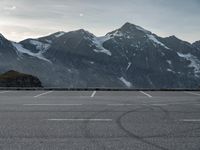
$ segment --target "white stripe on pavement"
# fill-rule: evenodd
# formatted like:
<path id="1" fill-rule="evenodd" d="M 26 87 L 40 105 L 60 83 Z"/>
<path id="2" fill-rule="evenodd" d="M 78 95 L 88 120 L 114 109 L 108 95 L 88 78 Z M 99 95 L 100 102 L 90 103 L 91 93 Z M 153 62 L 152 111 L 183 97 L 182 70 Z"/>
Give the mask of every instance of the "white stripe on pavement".
<path id="1" fill-rule="evenodd" d="M 131 106 L 135 104 L 133 104 L 106 104 L 109 106 Z"/>
<path id="2" fill-rule="evenodd" d="M 93 91 L 92 95 L 91 96 L 92 99 L 95 95 L 96 93 L 96 91 Z"/>
<path id="3" fill-rule="evenodd" d="M 186 122 L 200 122 L 200 119 L 183 119 L 179 121 Z"/>
<path id="4" fill-rule="evenodd" d="M 47 91 L 49 92 L 45 92 L 35 96 L 33 97 L 37 98 L 41 96 L 46 95 L 53 92 L 54 91 Z"/>
<path id="5" fill-rule="evenodd" d="M 49 121 L 87 121 L 100 122 L 109 122 L 113 120 L 111 119 L 46 119 Z"/>
<path id="6" fill-rule="evenodd" d="M 147 97 L 151 98 L 153 97 L 149 94 L 142 91 L 139 92 L 141 93 L 147 96 Z"/>
<path id="7" fill-rule="evenodd" d="M 200 96 L 200 94 L 192 92 L 185 92 L 183 93 L 192 94 L 193 95 Z"/>
<path id="8" fill-rule="evenodd" d="M 82 106 L 82 104 L 22 104 L 25 106 Z"/>
<path id="9" fill-rule="evenodd" d="M 169 104 L 151 104 L 149 105 L 156 106 L 167 106 Z"/>
<path id="10" fill-rule="evenodd" d="M 9 91 L 1 91 L 0 94 L 11 92 Z"/>

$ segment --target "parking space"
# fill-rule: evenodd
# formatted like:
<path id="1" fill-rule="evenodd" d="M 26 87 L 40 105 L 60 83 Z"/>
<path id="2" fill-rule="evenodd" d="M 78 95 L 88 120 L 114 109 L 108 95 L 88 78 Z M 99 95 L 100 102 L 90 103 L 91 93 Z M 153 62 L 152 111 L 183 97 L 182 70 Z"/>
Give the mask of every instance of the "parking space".
<path id="1" fill-rule="evenodd" d="M 77 149 L 85 147 L 92 150 L 110 149 L 111 144 L 113 149 L 131 149 L 136 146 L 138 150 L 188 150 L 188 147 L 193 147 L 192 150 L 199 150 L 200 132 L 199 128 L 200 124 L 200 99 L 199 92 L 191 91 L 190 93 L 182 91 L 177 92 L 137 91 L 0 91 L 0 145 L 5 149 L 9 149 L 8 146 L 15 150 L 13 142 L 21 146 L 19 150 L 26 150 L 29 144 L 40 145 L 37 149 L 63 149 Z M 19 142 L 21 140 L 26 142 Z"/>
<path id="2" fill-rule="evenodd" d="M 149 97 L 147 98 L 156 97 L 196 97 L 200 96 L 200 92 L 196 91 L 52 91 L 31 91 L 27 90 L 29 91 L 0 91 L 0 97 L 6 96 L 15 97 L 21 97 L 25 96 L 30 97 Z"/>
<path id="3" fill-rule="evenodd" d="M 30 90 L 24 91 L 18 91 L 12 90 L 14 91 L 0 91 L 0 97 L 25 97 L 23 96 L 28 97 L 26 96 L 31 97 L 32 97 L 36 95 L 41 93 L 41 91 L 28 91 Z"/>
<path id="4" fill-rule="evenodd" d="M 147 93 L 154 97 L 188 97 L 195 96 L 200 96 L 200 94 L 198 95 L 198 92 L 194 91 L 193 92 L 179 91 L 146 91 L 146 93 Z"/>
<path id="5" fill-rule="evenodd" d="M 94 96 L 108 96 L 113 97 L 111 96 L 124 97 L 144 97 L 145 95 L 138 91 L 97 91 L 96 95 Z"/>
<path id="6" fill-rule="evenodd" d="M 83 96 L 90 97 L 92 95 L 93 91 L 44 91 L 40 93 L 45 95 L 41 95 L 41 96 L 50 97 L 75 97 L 73 96 L 80 97 L 85 97 Z M 45 94 L 46 92 L 48 94 Z M 51 93 L 48 93 L 49 92 Z"/>
<path id="7" fill-rule="evenodd" d="M 48 91 L 0 91 L 0 98 L 1 102 L 19 102 L 21 101 L 24 105 L 24 103 L 32 101 L 33 102 L 38 102 L 40 101 L 46 103 L 44 102 L 51 103 L 61 103 L 61 104 L 66 102 L 73 103 L 73 102 L 85 104 L 116 104 L 114 105 L 120 104 L 124 105 L 123 104 L 127 105 L 132 104 L 152 103 L 157 104 L 174 103 L 189 103 L 193 102 L 195 103 L 199 101 L 200 93 L 200 92 L 196 91 L 52 91 L 54 90 Z"/>

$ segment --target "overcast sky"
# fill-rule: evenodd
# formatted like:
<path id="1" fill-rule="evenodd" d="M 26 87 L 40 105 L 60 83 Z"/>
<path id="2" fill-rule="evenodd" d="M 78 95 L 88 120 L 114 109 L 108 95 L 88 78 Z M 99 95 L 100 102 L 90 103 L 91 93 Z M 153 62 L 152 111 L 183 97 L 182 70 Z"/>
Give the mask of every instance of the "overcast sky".
<path id="1" fill-rule="evenodd" d="M 130 22 L 143 27 L 163 37 L 171 35 L 175 35 L 184 40 L 191 42 L 193 42 L 200 39 L 200 0 L 0 0 L 0 32 L 6 37 L 11 40 L 18 41 L 30 37 L 37 37 L 60 31 L 69 31 L 83 28 L 97 35 L 103 35 L 121 26 L 126 22 Z"/>

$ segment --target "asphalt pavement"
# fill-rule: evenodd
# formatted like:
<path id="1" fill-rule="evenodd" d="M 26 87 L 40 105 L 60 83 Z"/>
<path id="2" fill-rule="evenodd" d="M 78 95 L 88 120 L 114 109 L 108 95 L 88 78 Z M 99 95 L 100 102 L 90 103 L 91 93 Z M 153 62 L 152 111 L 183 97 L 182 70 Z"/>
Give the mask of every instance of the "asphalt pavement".
<path id="1" fill-rule="evenodd" d="M 200 92 L 196 91 L 106 91 L 0 91 L 0 150 L 200 150 Z"/>

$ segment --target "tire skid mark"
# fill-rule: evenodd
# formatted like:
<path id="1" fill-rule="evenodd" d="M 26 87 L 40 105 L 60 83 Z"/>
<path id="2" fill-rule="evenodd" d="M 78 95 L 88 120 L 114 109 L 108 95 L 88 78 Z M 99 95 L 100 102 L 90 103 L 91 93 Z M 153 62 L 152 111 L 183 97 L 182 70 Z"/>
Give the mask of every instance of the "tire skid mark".
<path id="1" fill-rule="evenodd" d="M 141 137 L 146 139 L 151 138 L 169 138 L 171 137 L 176 138 L 180 138 L 178 137 L 182 138 L 184 136 L 179 136 L 175 134 L 188 133 L 190 133 L 191 132 L 200 130 L 200 126 L 199 128 L 192 129 L 179 131 L 175 132 L 171 132 L 167 134 L 160 134 L 149 136 L 143 136 Z M 189 137 L 200 137 L 200 136 L 186 136 Z"/>
<path id="2" fill-rule="evenodd" d="M 159 138 L 174 137 L 180 137 L 176 134 L 187 133 L 192 132 L 200 129 L 200 127 L 197 128 L 185 130 L 174 132 L 175 131 L 171 132 L 170 132 L 166 134 L 160 134 L 148 136 L 142 136 L 142 138 Z M 169 121 L 173 121 L 175 120 L 171 119 L 170 114 L 170 112 L 162 107 L 160 106 L 153 106 L 158 108 L 165 114 L 163 118 L 163 119 Z M 199 136 L 195 136 L 193 137 L 197 137 Z"/>
<path id="3" fill-rule="evenodd" d="M 99 145 L 97 146 L 103 150 L 106 149 L 104 144 L 101 142 L 101 143 L 97 141 L 95 137 L 94 138 L 89 127 L 90 121 L 88 120 L 86 121 L 84 121 L 83 131 L 86 131 L 84 133 L 84 137 L 88 139 L 93 143 Z M 94 118 L 100 114 L 105 112 L 107 110 L 103 111 L 98 111 L 88 117 L 87 119 L 91 119 Z M 103 138 L 98 138 L 101 139 Z"/>
<path id="4" fill-rule="evenodd" d="M 164 115 L 162 119 L 165 120 L 169 121 L 173 121 L 173 119 L 171 119 L 170 114 L 170 112 L 162 107 L 160 106 L 152 106 L 159 109 L 164 113 Z"/>
<path id="5" fill-rule="evenodd" d="M 148 141 L 141 136 L 135 134 L 125 128 L 122 124 L 122 119 L 127 115 L 131 113 L 133 113 L 139 110 L 144 109 L 144 107 L 140 108 L 139 108 L 129 111 L 128 111 L 124 113 L 120 116 L 117 118 L 116 122 L 121 130 L 125 132 L 128 136 L 145 144 L 149 145 L 161 150 L 169 150 L 166 148 L 161 146 L 154 143 Z M 151 109 L 153 108 L 150 108 L 146 106 L 146 108 Z"/>

